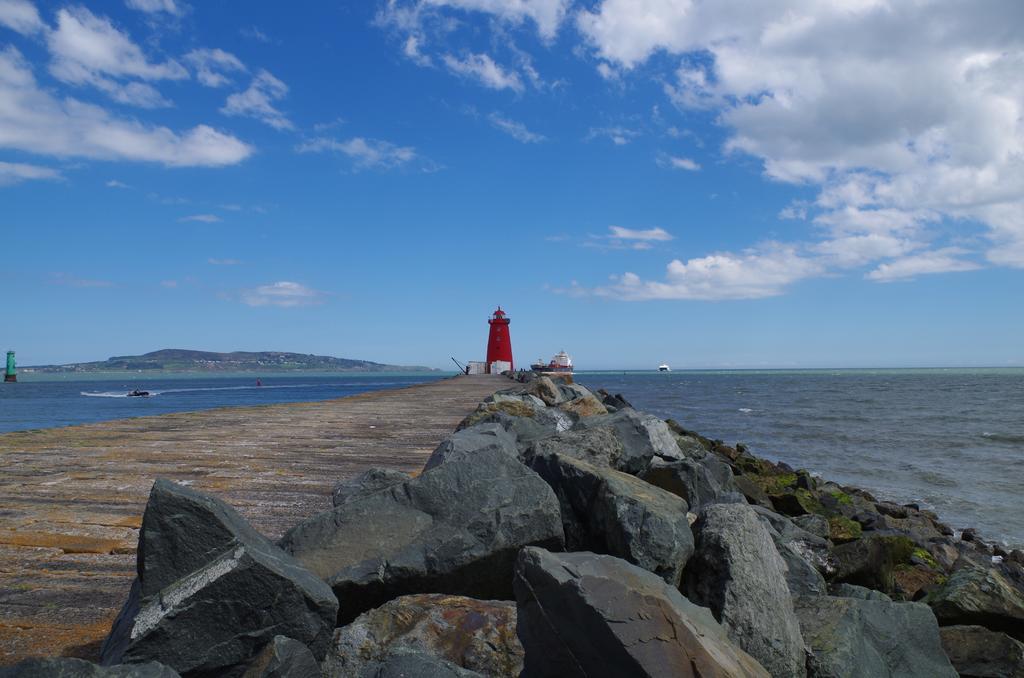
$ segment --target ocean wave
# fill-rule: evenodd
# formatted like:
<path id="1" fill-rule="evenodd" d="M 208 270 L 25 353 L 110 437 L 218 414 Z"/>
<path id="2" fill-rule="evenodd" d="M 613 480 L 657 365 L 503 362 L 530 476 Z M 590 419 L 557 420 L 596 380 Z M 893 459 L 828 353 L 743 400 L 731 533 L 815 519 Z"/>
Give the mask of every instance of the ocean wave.
<path id="1" fill-rule="evenodd" d="M 739 408 L 738 411 L 742 413 L 750 413 L 754 411 L 750 408 Z"/>
<path id="2" fill-rule="evenodd" d="M 983 432 L 982 437 L 990 441 L 1014 444 L 1024 444 L 1024 435 L 1004 434 L 997 433 Z"/>

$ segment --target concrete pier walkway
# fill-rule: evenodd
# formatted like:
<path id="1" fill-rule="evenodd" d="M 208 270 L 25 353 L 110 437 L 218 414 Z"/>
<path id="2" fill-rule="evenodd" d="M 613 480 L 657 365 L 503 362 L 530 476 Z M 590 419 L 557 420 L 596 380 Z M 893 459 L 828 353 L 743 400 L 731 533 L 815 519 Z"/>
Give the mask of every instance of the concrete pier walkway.
<path id="1" fill-rule="evenodd" d="M 410 472 L 419 470 L 432 450 L 481 399 L 511 384 L 503 376 L 461 376 L 400 389 L 367 393 L 331 401 L 234 408 L 128 419 L 81 426 L 0 434 L 0 666 L 34 655 L 67 655 L 93 659 L 128 591 L 134 572 L 138 530 L 149 489 L 155 477 L 168 478 L 217 495 L 239 510 L 259 531 L 274 539 L 300 520 L 330 507 L 330 491 L 335 482 L 377 465 Z"/>

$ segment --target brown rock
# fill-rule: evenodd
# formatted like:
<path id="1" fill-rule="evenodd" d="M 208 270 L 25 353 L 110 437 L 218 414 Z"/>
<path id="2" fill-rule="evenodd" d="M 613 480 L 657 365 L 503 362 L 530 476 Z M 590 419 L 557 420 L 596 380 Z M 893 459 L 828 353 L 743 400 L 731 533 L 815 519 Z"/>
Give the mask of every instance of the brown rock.
<path id="1" fill-rule="evenodd" d="M 981 626 L 951 626 L 940 628 L 940 635 L 943 648 L 957 672 L 964 678 L 1024 678 L 1024 644 L 1003 633 L 991 631 Z"/>
<path id="2" fill-rule="evenodd" d="M 479 600 L 465 597 L 440 594 L 416 594 L 400 597 L 361 615 L 352 623 L 335 631 L 333 642 L 324 663 L 324 676 L 330 678 L 362 675 L 362 670 L 384 660 L 398 648 L 409 649 L 448 661 L 460 667 L 489 676 L 513 678 L 522 671 L 523 649 L 516 635 L 516 606 L 513 602 Z"/>
<path id="3" fill-rule="evenodd" d="M 606 407 L 592 395 L 586 395 L 558 405 L 559 409 L 569 413 L 575 414 L 580 417 L 587 417 L 604 414 L 608 414 Z"/>

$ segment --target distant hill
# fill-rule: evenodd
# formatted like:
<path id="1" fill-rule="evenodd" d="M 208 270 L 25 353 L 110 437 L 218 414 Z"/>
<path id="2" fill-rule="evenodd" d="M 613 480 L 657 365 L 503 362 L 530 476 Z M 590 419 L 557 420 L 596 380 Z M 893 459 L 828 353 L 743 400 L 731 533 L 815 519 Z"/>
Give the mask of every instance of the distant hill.
<path id="1" fill-rule="evenodd" d="M 373 372 L 390 371 L 437 371 L 427 367 L 392 365 L 360 360 L 284 352 L 234 352 L 224 353 L 177 349 L 164 349 L 136 356 L 114 356 L 105 361 L 26 367 L 24 371 L 52 372 L 154 371 L 222 372 L 239 371 L 268 372 L 279 371 L 301 371 Z"/>

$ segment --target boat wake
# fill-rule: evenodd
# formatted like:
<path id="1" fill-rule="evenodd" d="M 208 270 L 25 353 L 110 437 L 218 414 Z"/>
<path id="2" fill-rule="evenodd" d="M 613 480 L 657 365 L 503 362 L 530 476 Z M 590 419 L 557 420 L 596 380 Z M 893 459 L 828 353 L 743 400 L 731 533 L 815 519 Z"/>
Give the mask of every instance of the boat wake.
<path id="1" fill-rule="evenodd" d="M 221 391 L 232 391 L 255 390 L 261 391 L 283 389 L 316 388 L 345 388 L 355 385 L 350 383 L 321 384 L 303 383 L 301 384 L 255 385 L 245 385 L 214 387 L 202 387 L 156 390 L 147 390 L 149 397 L 167 394 Z M 99 392 L 81 391 L 79 395 L 89 397 L 118 398 L 131 397 L 127 391 L 107 391 Z M 359 386 L 383 387 L 397 385 L 397 382 L 376 382 L 372 383 L 360 383 Z"/>

